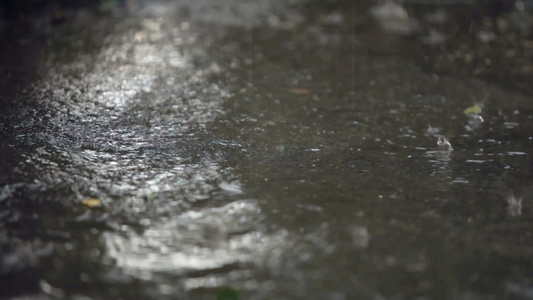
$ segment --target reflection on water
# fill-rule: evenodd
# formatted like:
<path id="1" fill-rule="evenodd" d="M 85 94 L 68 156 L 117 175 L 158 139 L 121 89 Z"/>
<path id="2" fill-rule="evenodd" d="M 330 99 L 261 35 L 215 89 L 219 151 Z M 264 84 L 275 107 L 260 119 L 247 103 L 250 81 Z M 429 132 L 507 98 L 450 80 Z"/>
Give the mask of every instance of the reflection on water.
<path id="1" fill-rule="evenodd" d="M 413 34 L 417 25 L 446 24 L 453 14 L 438 12 L 413 21 L 417 10 L 387 1 L 374 6 L 349 3 L 351 11 L 332 7 L 323 11 L 301 6 L 302 14 L 288 7 L 305 1 L 229 1 L 236 6 L 206 0 L 156 4 L 133 19 L 109 20 L 100 45 L 72 61 L 60 56 L 49 57 L 47 73 L 22 97 L 29 102 L 8 125 L 14 132 L 0 148 L 6 155 L 17 150 L 16 165 L 19 178 L 0 187 L 0 276 L 15 278 L 14 293 L 80 298 L 146 298 L 215 299 L 218 292 L 231 290 L 246 299 L 486 299 L 485 295 L 529 294 L 528 267 L 531 261 L 531 224 L 527 193 L 531 190 L 531 103 L 528 97 L 516 95 L 474 79 L 426 73 L 411 60 L 411 53 L 402 53 L 401 38 L 391 33 L 397 24 L 402 32 Z M 371 13 L 392 38 L 383 43 L 372 23 L 359 27 L 359 22 L 367 23 Z M 483 118 L 478 105 L 465 109 L 465 98 L 484 100 Z M 83 205 L 86 198 L 98 199 L 99 207 Z M 501 191 L 517 190 L 520 197 L 506 195 L 502 202 Z"/>
<path id="2" fill-rule="evenodd" d="M 441 180 L 440 189 L 447 192 L 450 182 L 454 179 L 452 170 L 450 166 L 450 163 L 452 159 L 452 150 L 436 150 L 434 151 L 427 151 L 426 156 L 431 159 L 428 162 L 432 164 L 433 168 L 431 175 Z"/>
<path id="3" fill-rule="evenodd" d="M 36 116 L 39 112 L 31 112 L 26 116 L 27 129 L 21 128 L 13 141 L 17 145 L 37 144 L 36 152 L 21 153 L 25 167 L 37 170 L 35 185 L 11 184 L 2 187 L 0 196 L 2 200 L 13 196 L 18 189 L 54 192 L 58 186 L 67 186 L 67 196 L 60 194 L 58 201 L 80 213 L 71 220 L 93 226 L 103 222 L 112 229 L 102 235 L 103 249 L 96 250 L 95 258 L 102 254 L 125 274 L 146 280 L 151 278 L 151 272 L 171 272 L 177 274 L 217 269 L 248 261 L 263 238 L 258 231 L 259 209 L 253 200 L 227 203 L 230 197 L 238 198 L 242 193 L 242 185 L 229 168 L 220 165 L 224 160 L 218 150 L 241 145 L 225 145 L 204 139 L 206 125 L 223 114 L 222 102 L 231 95 L 207 78 L 219 70 L 215 65 L 194 66 L 196 36 L 183 26 L 178 27 L 164 15 L 173 11 L 158 11 L 154 17 L 150 11 L 133 29 L 107 36 L 102 49 L 90 56 L 80 55 L 75 61 L 63 64 L 57 63 L 36 86 L 32 96 L 43 101 L 46 122 Z M 46 294 L 57 297 L 66 295 L 58 286 L 65 286 L 52 277 L 38 281 L 40 290 Z M 12 263 L 2 261 L 2 266 L 14 271 L 22 264 L 37 265 L 38 259 L 30 263 L 23 257 L 16 256 Z M 84 198 L 95 197 L 104 204 L 99 208 L 80 210 Z M 67 228 L 62 225 L 53 229 L 68 240 L 71 236 Z M 77 280 L 85 281 L 96 274 L 86 274 Z M 47 255 L 60 251 L 54 247 Z M 73 241 L 66 249 L 73 250 Z M 204 209 L 193 208 L 208 206 Z"/>
<path id="4" fill-rule="evenodd" d="M 453 179 L 453 172 L 450 166 L 450 163 L 452 159 L 453 148 L 451 144 L 445 136 L 438 134 L 438 129 L 430 126 L 427 131 L 431 136 L 437 137 L 436 150 L 426 151 L 426 156 L 430 158 L 429 162 L 433 165 L 434 169 L 431 175 L 442 180 L 442 184 L 440 186 L 440 190 L 447 191 L 449 188 L 450 180 Z M 453 182 L 457 182 L 456 178 Z"/>
<path id="5" fill-rule="evenodd" d="M 118 266 L 124 268 L 127 273 L 139 276 L 145 276 L 154 271 L 170 271 L 176 274 L 185 274 L 190 272 L 207 271 L 212 271 L 236 264 L 245 264 L 258 258 L 261 243 L 268 245 L 268 237 L 262 236 L 257 232 L 261 219 L 256 201 L 242 200 L 221 207 L 189 211 L 180 215 L 170 216 L 153 220 L 141 234 L 124 227 L 104 235 L 108 251 L 108 255 L 113 258 Z"/>
<path id="6" fill-rule="evenodd" d="M 193 69 L 191 59 L 178 48 L 194 41 L 194 37 L 183 33 L 177 28 L 168 33 L 162 33 L 163 19 L 143 19 L 141 29 L 125 36 L 109 37 L 110 44 L 101 51 L 91 70 L 85 71 L 81 80 L 94 95 L 94 101 L 85 102 L 89 107 L 72 107 L 83 121 L 82 133 L 77 136 L 78 146 L 58 153 L 64 161 L 62 168 L 54 168 L 54 178 L 70 181 L 79 199 L 89 196 L 99 197 L 110 214 L 103 215 L 115 229 L 103 235 L 106 255 L 127 274 L 146 280 L 151 279 L 151 272 L 171 272 L 175 274 L 214 270 L 248 260 L 242 253 L 249 253 L 252 246 L 257 246 L 246 233 L 256 230 L 252 224 L 258 219 L 257 208 L 252 201 L 231 203 L 220 207 L 201 210 L 189 210 L 195 206 L 201 206 L 208 200 L 221 199 L 226 195 L 238 195 L 242 193 L 239 181 L 232 178 L 231 170 L 222 168 L 216 161 L 208 144 L 199 140 L 198 134 L 204 125 L 223 113 L 221 105 L 228 94 L 215 85 L 205 82 L 212 69 Z M 86 213 L 76 220 L 101 220 L 102 215 Z M 130 226 L 115 221 L 113 216 L 122 216 L 138 225 Z M 51 77 L 52 85 L 63 85 L 63 80 Z M 52 164 L 42 160 L 30 162 L 35 165 Z"/>

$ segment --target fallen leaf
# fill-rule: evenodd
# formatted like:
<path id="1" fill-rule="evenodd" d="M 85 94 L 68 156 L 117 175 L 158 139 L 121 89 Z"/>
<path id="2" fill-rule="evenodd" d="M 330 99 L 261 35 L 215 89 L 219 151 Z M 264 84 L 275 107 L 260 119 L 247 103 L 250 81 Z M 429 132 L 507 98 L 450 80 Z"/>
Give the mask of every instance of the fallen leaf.
<path id="1" fill-rule="evenodd" d="M 100 207 L 102 204 L 101 200 L 100 200 L 96 198 L 87 198 L 82 201 L 83 205 L 94 208 L 95 207 Z"/>
<path id="2" fill-rule="evenodd" d="M 482 107 L 480 105 L 476 104 L 474 105 L 469 107 L 464 110 L 464 112 L 466 115 L 479 114 L 481 113 L 482 109 Z"/>

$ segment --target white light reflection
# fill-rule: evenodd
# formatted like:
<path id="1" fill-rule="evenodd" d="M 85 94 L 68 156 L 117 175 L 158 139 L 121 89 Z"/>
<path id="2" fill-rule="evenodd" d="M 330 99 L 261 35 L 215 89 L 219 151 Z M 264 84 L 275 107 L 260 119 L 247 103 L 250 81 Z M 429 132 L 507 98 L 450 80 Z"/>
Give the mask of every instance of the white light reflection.
<path id="1" fill-rule="evenodd" d="M 100 50 L 78 58 L 74 63 L 54 64 L 39 89 L 55 93 L 50 105 L 58 115 L 58 125 L 65 125 L 63 119 L 71 119 L 71 123 L 60 136 L 62 140 L 50 144 L 58 149 L 53 157 L 62 159 L 60 164 L 51 165 L 52 161 L 48 160 L 50 174 L 43 185 L 53 188 L 65 183 L 72 188 L 78 199 L 67 199 L 70 205 L 77 205 L 76 200 L 92 196 L 101 199 L 106 212 L 98 220 L 113 228 L 102 234 L 104 263 L 109 263 L 103 276 L 116 277 L 123 272 L 142 279 L 153 279 L 156 273 L 183 274 L 193 271 L 208 271 L 204 277 L 192 276 L 183 283 L 186 289 L 210 285 L 209 279 L 219 275 L 226 281 L 234 279 L 230 273 L 246 273 L 248 265 L 260 265 L 274 271 L 290 269 L 282 258 L 296 247 L 296 239 L 283 230 L 266 231 L 259 205 L 256 200 L 243 200 L 243 186 L 229 168 L 223 168 L 211 159 L 215 147 L 198 138 L 215 119 L 224 114 L 224 102 L 231 94 L 208 79 L 222 69 L 215 62 L 203 68 L 192 63 L 191 55 L 209 61 L 205 47 L 212 47 L 195 37 L 195 23 L 176 22 L 160 15 L 174 10 L 165 5 L 150 10 L 149 14 L 157 15 L 125 29 L 119 26 L 106 37 Z M 264 0 L 260 6 L 256 0 L 249 0 L 246 5 L 229 6 L 222 16 L 218 10 L 203 11 L 201 2 L 210 7 L 212 1 L 190 1 L 191 13 L 201 15 L 201 19 L 226 24 L 259 26 L 276 4 Z M 327 248 L 325 232 L 317 238 L 316 232 L 308 234 L 309 242 Z M 365 247 L 367 238 L 364 231 L 354 232 L 354 244 Z M 242 145 L 230 142 L 216 145 L 217 149 L 228 148 L 244 150 Z M 300 249 L 291 261 L 312 256 L 304 251 L 306 247 L 299 245 Z M 163 294 L 172 294 L 172 287 L 166 283 L 159 286 Z M 286 9 L 287 22 L 298 23 L 298 18 Z M 93 221 L 92 214 L 82 214 L 76 221 Z M 228 272 L 208 272 L 226 267 L 231 267 Z M 0 191 L 0 198 L 11 190 Z M 72 146 L 59 142 L 71 142 Z"/>
<path id="2" fill-rule="evenodd" d="M 276 239 L 275 236 L 269 237 L 258 230 L 258 220 L 260 216 L 260 210 L 256 200 L 242 200 L 217 208 L 212 208 L 195 211 L 189 211 L 181 215 L 153 223 L 142 234 L 127 230 L 105 233 L 105 240 L 108 251 L 107 255 L 113 258 L 116 264 L 128 274 L 141 277 L 146 276 L 146 272 L 158 272 L 163 271 L 175 274 L 182 274 L 191 271 L 213 270 L 240 263 L 253 262 L 260 257 L 268 254 L 273 247 L 279 246 L 283 239 Z"/>
<path id="3" fill-rule="evenodd" d="M 242 198 L 242 187 L 227 168 L 223 169 L 209 159 L 209 150 L 205 144 L 190 137 L 224 113 L 223 104 L 230 94 L 207 79 L 211 74 L 221 70 L 214 65 L 205 68 L 193 67 L 188 54 L 196 48 L 194 33 L 189 26 L 179 26 L 168 18 L 156 17 L 143 20 L 139 31 L 108 35 L 99 53 L 92 53 L 90 57 L 81 57 L 71 64 L 55 66 L 43 83 L 43 90 L 53 90 L 56 98 L 65 101 L 56 107 L 68 106 L 69 112 L 83 121 L 76 142 L 82 144 L 73 148 L 59 149 L 59 155 L 64 161 L 61 167 L 54 166 L 52 180 L 70 184 L 80 200 L 91 195 L 100 198 L 110 212 L 108 222 L 116 230 L 103 235 L 107 256 L 113 259 L 118 267 L 140 278 L 150 278 L 150 272 L 182 273 L 191 270 L 210 270 L 248 260 L 260 246 L 264 237 L 257 229 L 260 216 L 257 203 L 252 200 L 240 201 L 215 208 L 211 207 L 195 210 L 190 208 L 200 201 L 212 200 L 213 195 Z M 114 214 L 130 219 L 144 230 L 141 234 L 113 218 Z M 62 76 L 67 72 L 81 75 L 76 80 Z M 75 101 L 71 101 L 70 89 L 76 92 Z"/>

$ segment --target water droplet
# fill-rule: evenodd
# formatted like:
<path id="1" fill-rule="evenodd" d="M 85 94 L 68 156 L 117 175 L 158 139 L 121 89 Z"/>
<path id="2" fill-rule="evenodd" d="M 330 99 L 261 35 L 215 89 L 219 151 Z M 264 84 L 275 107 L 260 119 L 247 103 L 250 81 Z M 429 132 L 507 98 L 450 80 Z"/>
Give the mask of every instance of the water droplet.
<path id="1" fill-rule="evenodd" d="M 440 129 L 436 127 L 432 127 L 429 123 L 428 125 L 428 129 L 426 131 L 427 134 L 433 136 L 437 136 L 439 134 L 440 130 Z"/>
<path id="2" fill-rule="evenodd" d="M 457 177 L 459 178 L 455 178 L 453 181 L 453 183 L 468 183 L 468 180 L 467 180 L 463 178 Z"/>
<path id="3" fill-rule="evenodd" d="M 522 205 L 522 198 L 517 198 L 513 195 L 515 194 L 512 194 L 508 196 L 506 200 L 508 205 L 508 214 L 511 216 L 517 216 L 521 215 Z"/>
<path id="4" fill-rule="evenodd" d="M 525 155 L 528 153 L 516 151 L 509 151 L 508 154 L 509 155 L 513 156 L 514 155 Z"/>
<path id="5" fill-rule="evenodd" d="M 357 248 L 367 248 L 369 243 L 370 237 L 369 233 L 366 227 L 362 226 L 356 226 L 351 229 L 352 244 Z"/>
<path id="6" fill-rule="evenodd" d="M 437 144 L 439 148 L 440 149 L 445 151 L 449 151 L 453 150 L 453 148 L 450 142 L 443 136 L 438 136 Z"/>

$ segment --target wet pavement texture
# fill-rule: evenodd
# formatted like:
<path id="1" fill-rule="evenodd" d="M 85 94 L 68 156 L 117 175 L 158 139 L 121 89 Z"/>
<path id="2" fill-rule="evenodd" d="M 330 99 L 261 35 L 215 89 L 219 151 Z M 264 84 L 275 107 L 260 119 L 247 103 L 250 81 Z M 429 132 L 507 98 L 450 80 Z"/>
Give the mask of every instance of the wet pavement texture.
<path id="1" fill-rule="evenodd" d="M 0 139 L 0 298 L 15 299 L 447 299 L 533 299 L 533 212 L 531 204 L 533 176 L 532 8 L 531 1 L 495 1 L 485 5 L 468 1 L 404 1 L 403 6 L 389 2 L 357 1 L 331 1 L 193 0 L 189 1 L 128 1 L 122 8 L 110 1 L 99 11 L 81 8 L 70 12 L 68 20 L 55 26 L 43 18 L 30 18 L 23 33 L 3 22 Z"/>

